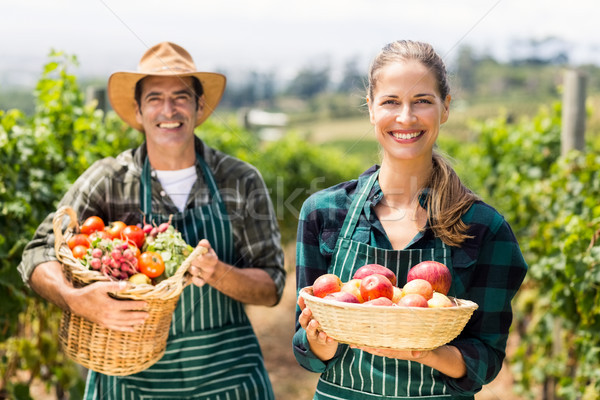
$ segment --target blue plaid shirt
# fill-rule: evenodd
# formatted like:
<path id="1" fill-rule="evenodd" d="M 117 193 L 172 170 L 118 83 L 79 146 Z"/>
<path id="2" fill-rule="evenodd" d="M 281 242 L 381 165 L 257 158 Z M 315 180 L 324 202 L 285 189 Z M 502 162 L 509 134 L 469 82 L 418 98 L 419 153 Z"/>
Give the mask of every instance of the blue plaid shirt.
<path id="1" fill-rule="evenodd" d="M 469 396 L 480 390 L 483 385 L 492 381 L 500 371 L 505 355 L 505 349 L 512 318 L 511 301 L 526 276 L 527 266 L 511 228 L 498 212 L 484 202 L 477 202 L 463 215 L 462 220 L 469 226 L 468 234 L 474 238 L 466 240 L 460 247 L 450 247 L 455 280 L 450 294 L 476 302 L 479 306 L 460 336 L 450 343 L 458 348 L 463 355 L 467 368 L 467 374 L 458 380 L 446 376 L 445 383 L 455 396 Z M 342 183 L 314 194 L 302 206 L 298 227 L 296 273 L 298 291 L 303 287 L 311 285 L 318 276 L 328 272 L 341 228 L 353 198 L 368 178 L 378 167 L 374 166 L 361 175 L 358 179 Z M 392 249 L 392 245 L 374 211 L 374 207 L 384 195 L 376 182 L 367 200 L 352 239 L 380 248 Z M 323 363 L 310 351 L 305 332 L 298 323 L 299 308 L 296 309 L 296 332 L 293 339 L 293 351 L 300 365 L 313 372 L 324 372 L 338 360 L 345 345 L 340 345 L 335 358 Z M 426 229 L 417 235 L 406 248 L 411 249 L 429 249 L 434 247 L 435 237 L 431 229 Z"/>

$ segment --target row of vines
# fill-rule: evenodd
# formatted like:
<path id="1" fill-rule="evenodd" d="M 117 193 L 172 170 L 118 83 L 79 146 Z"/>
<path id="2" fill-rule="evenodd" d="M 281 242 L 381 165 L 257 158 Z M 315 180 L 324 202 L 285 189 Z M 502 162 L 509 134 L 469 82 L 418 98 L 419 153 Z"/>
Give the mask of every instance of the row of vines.
<path id="1" fill-rule="evenodd" d="M 510 124 L 501 116 L 494 120 L 475 123 L 472 128 L 475 140 L 467 144 L 448 137 L 440 137 L 440 149 L 456 159 L 456 169 L 470 187 L 503 213 L 515 231 L 530 266 L 528 277 L 515 302 L 515 333 L 520 337 L 518 349 L 510 361 L 516 380 L 516 388 L 524 397 L 539 398 L 551 393 L 562 399 L 600 399 L 600 289 L 600 156 L 595 153 L 599 146 L 590 141 L 588 152 L 560 157 L 560 104 L 541 111 L 535 118 Z M 75 57 L 53 52 L 36 89 L 36 111 L 30 117 L 17 110 L 0 111 L 0 290 L 0 398 L 30 399 L 29 385 L 34 378 L 40 380 L 60 398 L 82 398 L 83 383 L 80 371 L 61 354 L 56 341 L 60 311 L 34 295 L 22 282 L 16 270 L 23 248 L 44 216 L 51 212 L 72 181 L 95 160 L 137 145 L 143 140 L 142 135 L 124 126 L 112 113 L 104 114 L 85 102 L 75 77 L 67 70 L 76 63 Z M 294 240 L 298 212 L 303 201 L 312 192 L 358 175 L 366 166 L 344 153 L 311 145 L 292 133 L 273 143 L 260 143 L 255 136 L 216 113 L 197 133 L 210 145 L 254 164 L 261 172 L 270 190 L 285 242 Z"/>
<path id="2" fill-rule="evenodd" d="M 501 115 L 495 120 L 475 123 L 473 127 L 478 139 L 466 145 L 449 141 L 442 146 L 456 159 L 458 172 L 483 198 L 501 211 L 515 231 L 530 268 L 526 280 L 515 301 L 515 319 L 513 328 L 520 339 L 516 354 L 509 360 L 516 380 L 516 389 L 526 398 L 549 399 L 575 399 L 588 400 L 600 398 L 600 282 L 600 149 L 591 137 L 585 153 L 575 151 L 565 156 L 560 155 L 561 104 L 557 104 L 540 111 L 536 118 L 509 125 Z"/>

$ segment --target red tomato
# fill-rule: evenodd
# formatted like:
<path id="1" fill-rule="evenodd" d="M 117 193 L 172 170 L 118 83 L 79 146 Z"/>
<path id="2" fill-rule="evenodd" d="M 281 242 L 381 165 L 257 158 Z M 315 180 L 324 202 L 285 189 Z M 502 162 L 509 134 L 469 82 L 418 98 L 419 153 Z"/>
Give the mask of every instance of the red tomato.
<path id="1" fill-rule="evenodd" d="M 86 254 L 88 249 L 88 247 L 83 245 L 77 245 L 72 249 L 73 255 L 74 257 L 79 259 L 83 258 Z"/>
<path id="2" fill-rule="evenodd" d="M 129 241 L 133 242 L 139 249 L 144 245 L 145 239 L 145 234 L 141 227 L 134 225 L 128 225 L 123 229 L 122 233 L 123 237 Z"/>
<path id="3" fill-rule="evenodd" d="M 109 235 L 111 239 L 116 239 L 121 237 L 122 232 L 127 225 L 122 221 L 112 221 L 105 229 L 105 230 Z"/>
<path id="4" fill-rule="evenodd" d="M 156 252 L 148 251 L 141 254 L 139 258 L 139 268 L 140 272 L 144 274 L 150 278 L 155 278 L 159 276 L 164 272 L 165 266 L 161 256 Z"/>
<path id="5" fill-rule="evenodd" d="M 105 227 L 105 225 L 103 221 L 100 217 L 96 216 L 91 216 L 86 219 L 82 225 L 80 231 L 84 234 L 89 235 L 94 232 L 103 231 Z"/>
<path id="6" fill-rule="evenodd" d="M 67 243 L 70 249 L 73 250 L 75 246 L 80 245 L 84 245 L 82 246 L 89 247 L 91 244 L 91 242 L 88 235 L 83 234 L 79 233 L 72 236 L 68 239 Z"/>

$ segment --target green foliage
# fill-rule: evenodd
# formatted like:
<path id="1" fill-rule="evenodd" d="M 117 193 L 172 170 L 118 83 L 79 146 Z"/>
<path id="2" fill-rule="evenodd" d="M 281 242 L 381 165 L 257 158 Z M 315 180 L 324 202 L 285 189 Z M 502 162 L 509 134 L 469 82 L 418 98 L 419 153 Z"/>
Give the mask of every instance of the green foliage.
<path id="1" fill-rule="evenodd" d="M 67 70 L 77 63 L 77 58 L 53 51 L 35 90 L 35 112 L 30 118 L 18 110 L 0 111 L 0 224 L 3 228 L 0 234 L 0 296 L 3 300 L 3 311 L 0 315 L 0 369 L 1 373 L 0 393 L 7 392 L 18 398 L 24 398 L 22 384 L 13 378 L 17 370 L 29 370 L 31 379 L 39 378 L 55 386 L 59 392 L 78 388 L 80 380 L 74 365 L 61 357 L 57 350 L 58 310 L 31 296 L 31 291 L 24 286 L 16 268 L 20 261 L 22 250 L 43 218 L 56 208 L 57 203 L 69 186 L 87 167 L 100 158 L 117 153 L 140 142 L 142 135 L 124 127 L 117 119 L 104 118 L 103 113 L 96 110 L 94 104 L 86 104 L 75 77 Z"/>
<path id="2" fill-rule="evenodd" d="M 564 399 L 598 398 L 600 394 L 600 338 L 597 334 L 600 329 L 600 234 L 600 157 L 593 151 L 588 154 L 575 153 L 560 157 L 560 104 L 549 110 L 542 110 L 534 119 L 512 124 L 501 118 L 476 124 L 477 137 L 473 143 L 460 143 L 446 139 L 440 141 L 440 147 L 458 160 L 456 169 L 474 190 L 503 213 L 515 231 L 530 267 L 528 276 L 515 302 L 515 326 L 521 340 L 516 353 L 510 361 L 517 380 L 517 388 L 524 394 L 531 395 L 533 388 L 543 386 Z"/>
<path id="3" fill-rule="evenodd" d="M 316 146 L 303 140 L 299 136 L 292 134 L 287 134 L 283 139 L 265 145 L 264 155 L 254 163 L 260 170 L 271 193 L 272 198 L 284 241 L 295 240 L 300 208 L 305 199 L 314 192 L 344 181 L 355 178 L 364 170 L 358 158 L 347 155 L 341 150 Z"/>

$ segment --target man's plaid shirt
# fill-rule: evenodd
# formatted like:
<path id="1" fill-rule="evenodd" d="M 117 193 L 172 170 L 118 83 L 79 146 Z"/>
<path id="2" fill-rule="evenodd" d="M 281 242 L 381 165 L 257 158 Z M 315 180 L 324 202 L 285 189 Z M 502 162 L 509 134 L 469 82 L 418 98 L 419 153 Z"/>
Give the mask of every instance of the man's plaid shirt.
<path id="1" fill-rule="evenodd" d="M 253 166 L 211 148 L 196 137 L 196 151 L 203 157 L 213 174 L 232 224 L 237 261 L 234 265 L 241 268 L 262 268 L 274 279 L 280 298 L 285 284 L 284 258 L 279 229 L 268 191 L 260 174 Z M 137 148 L 125 151 L 115 158 L 106 158 L 95 163 L 78 178 L 62 199 L 58 207 L 66 205 L 74 209 L 80 221 L 95 214 L 107 222 L 121 220 L 128 224 L 141 223 L 143 218 L 140 208 L 140 177 L 146 155 L 146 149 L 144 144 Z M 52 213 L 39 226 L 32 241 L 26 247 L 19 270 L 26 283 L 35 267 L 42 262 L 55 260 Z M 192 188 L 186 207 L 191 208 L 210 204 L 213 200 L 204 179 L 200 164 L 196 161 L 197 180 Z M 152 172 L 152 208 L 154 213 L 173 214 L 179 211 L 161 186 L 156 176 Z"/>

